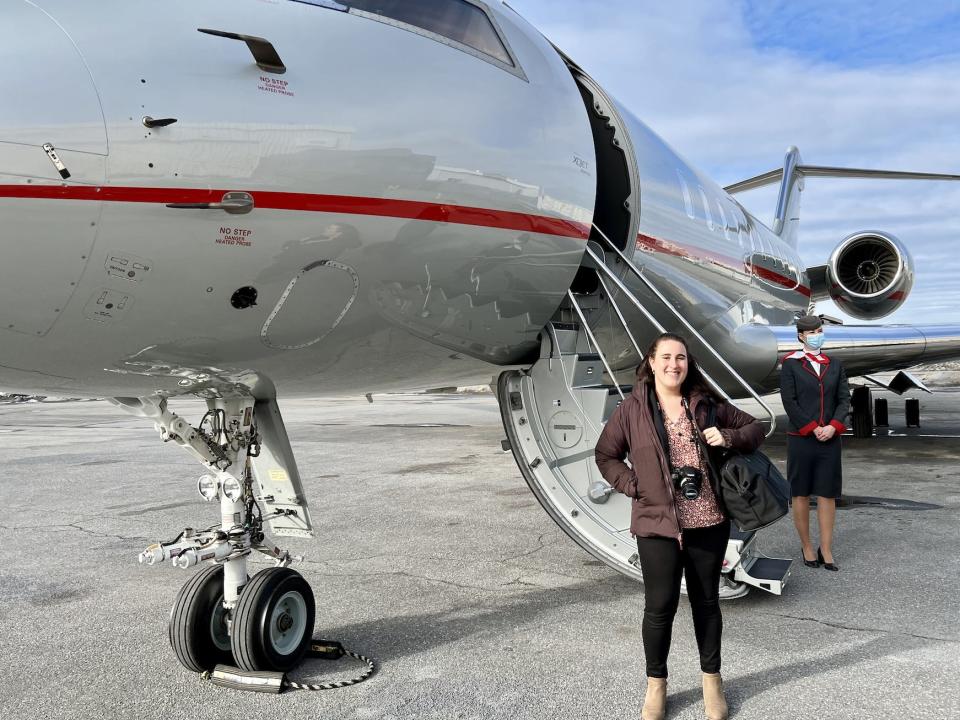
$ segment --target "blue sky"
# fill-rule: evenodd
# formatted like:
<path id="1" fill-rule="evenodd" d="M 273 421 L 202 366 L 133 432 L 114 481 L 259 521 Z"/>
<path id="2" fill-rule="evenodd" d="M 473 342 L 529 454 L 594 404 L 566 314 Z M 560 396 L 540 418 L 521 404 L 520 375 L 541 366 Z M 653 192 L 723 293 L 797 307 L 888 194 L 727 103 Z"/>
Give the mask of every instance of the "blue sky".
<path id="1" fill-rule="evenodd" d="M 743 19 L 757 49 L 783 49 L 811 59 L 835 63 L 848 67 L 875 67 L 883 64 L 898 65 L 927 60 L 938 61 L 947 56 L 960 54 L 960 2 L 909 2 L 886 0 L 872 0 L 868 2 L 840 2 L 832 0 L 748 0 L 742 4 Z"/>
<path id="2" fill-rule="evenodd" d="M 509 0 L 510 4 L 684 156 L 723 185 L 781 166 L 786 147 L 798 145 L 805 161 L 814 164 L 960 173 L 960 2 L 913 2 L 830 0 L 670 0 Z M 858 230 L 881 229 L 894 233 L 909 246 L 916 262 L 917 282 L 905 306 L 881 322 L 960 323 L 960 183 L 812 179 L 807 182 L 801 215 L 800 254 L 809 265 L 823 263 L 841 238 Z M 765 222 L 771 221 L 776 190 L 771 188 L 738 195 L 738 199 Z M 818 310 L 840 315 L 833 303 L 825 302 Z"/>

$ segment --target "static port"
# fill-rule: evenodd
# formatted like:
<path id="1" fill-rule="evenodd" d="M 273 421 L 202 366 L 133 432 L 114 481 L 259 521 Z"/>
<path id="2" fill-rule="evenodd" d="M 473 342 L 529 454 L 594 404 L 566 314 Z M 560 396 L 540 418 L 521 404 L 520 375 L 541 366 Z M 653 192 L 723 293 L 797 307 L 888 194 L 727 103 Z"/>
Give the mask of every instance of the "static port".
<path id="1" fill-rule="evenodd" d="M 230 301 L 232 306 L 237 309 L 244 309 L 256 305 L 258 291 L 253 286 L 245 286 L 236 290 L 233 294 Z"/>

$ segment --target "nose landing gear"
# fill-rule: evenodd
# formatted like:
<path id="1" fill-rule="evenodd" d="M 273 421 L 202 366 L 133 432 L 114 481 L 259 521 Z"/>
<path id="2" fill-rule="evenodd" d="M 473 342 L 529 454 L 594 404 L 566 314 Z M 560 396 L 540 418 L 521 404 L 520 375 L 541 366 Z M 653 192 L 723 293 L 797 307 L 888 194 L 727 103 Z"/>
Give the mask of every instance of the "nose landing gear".
<path id="1" fill-rule="evenodd" d="M 115 404 L 136 415 L 153 419 L 164 440 L 176 441 L 215 474 L 202 477 L 198 487 L 203 499 L 220 502 L 220 523 L 204 531 L 184 530 L 173 542 L 150 545 L 140 556 L 141 563 L 154 565 L 165 561 L 184 569 L 208 560 L 214 562 L 191 577 L 178 593 L 169 617 L 168 636 L 176 657 L 184 667 L 195 672 L 207 672 L 219 665 L 234 665 L 247 672 L 285 672 L 298 664 L 310 648 L 315 617 L 315 600 L 309 585 L 299 573 L 287 567 L 293 558 L 265 538 L 264 519 L 297 520 L 305 509 L 304 499 L 291 486 L 289 470 L 295 468 L 279 416 L 262 418 L 266 437 L 283 442 L 263 443 L 254 420 L 254 399 L 244 396 L 208 400 L 209 411 L 197 429 L 169 410 L 164 399 L 116 399 Z M 278 565 L 248 577 L 247 558 L 254 549 L 275 560 Z M 261 472 L 281 485 L 264 494 Z M 307 515 L 289 534 L 308 534 L 309 524 Z M 278 499 L 284 506 L 265 518 L 261 505 L 278 504 Z M 277 445 L 286 446 L 284 462 L 277 458 Z M 256 471 L 261 498 L 254 495 L 254 475 Z M 255 462 L 263 462 L 265 469 L 257 470 Z"/>

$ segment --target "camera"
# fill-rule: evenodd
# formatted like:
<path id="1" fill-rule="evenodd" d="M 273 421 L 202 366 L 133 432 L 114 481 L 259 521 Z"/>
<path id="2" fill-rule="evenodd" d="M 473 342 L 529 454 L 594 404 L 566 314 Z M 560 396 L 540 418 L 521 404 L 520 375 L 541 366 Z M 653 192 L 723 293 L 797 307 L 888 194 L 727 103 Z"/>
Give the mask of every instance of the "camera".
<path id="1" fill-rule="evenodd" d="M 671 474 L 675 487 L 686 500 L 696 500 L 700 495 L 703 478 L 702 473 L 698 468 L 690 466 L 685 466 L 673 470 Z"/>

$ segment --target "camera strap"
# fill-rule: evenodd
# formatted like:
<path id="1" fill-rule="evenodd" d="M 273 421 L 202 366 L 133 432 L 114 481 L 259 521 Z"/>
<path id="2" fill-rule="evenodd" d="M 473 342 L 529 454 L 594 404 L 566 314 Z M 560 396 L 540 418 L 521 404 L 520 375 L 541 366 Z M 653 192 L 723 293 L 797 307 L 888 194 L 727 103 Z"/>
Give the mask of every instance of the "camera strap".
<path id="1" fill-rule="evenodd" d="M 710 449 L 705 443 L 693 417 L 692 413 L 685 399 L 683 401 L 684 407 L 694 429 L 694 438 L 700 453 L 708 469 L 714 478 L 719 482 L 720 476 L 711 456 Z M 713 401 L 708 400 L 707 428 L 716 426 L 716 405 Z"/>
<path id="2" fill-rule="evenodd" d="M 675 469 L 672 463 L 669 441 L 665 425 L 663 413 L 659 400 L 653 387 L 649 387 L 648 392 L 648 401 L 653 419 L 656 432 L 661 444 L 666 459 L 668 472 L 672 475 Z"/>

